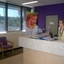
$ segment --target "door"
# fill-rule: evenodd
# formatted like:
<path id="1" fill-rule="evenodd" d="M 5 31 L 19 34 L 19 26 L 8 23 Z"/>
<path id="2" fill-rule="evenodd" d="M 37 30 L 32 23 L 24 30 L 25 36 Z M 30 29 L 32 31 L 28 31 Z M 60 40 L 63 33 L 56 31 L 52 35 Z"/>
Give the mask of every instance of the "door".
<path id="1" fill-rule="evenodd" d="M 46 18 L 46 28 L 49 27 L 50 27 L 50 31 L 54 34 L 52 35 L 57 35 L 58 33 L 58 15 L 47 15 Z"/>

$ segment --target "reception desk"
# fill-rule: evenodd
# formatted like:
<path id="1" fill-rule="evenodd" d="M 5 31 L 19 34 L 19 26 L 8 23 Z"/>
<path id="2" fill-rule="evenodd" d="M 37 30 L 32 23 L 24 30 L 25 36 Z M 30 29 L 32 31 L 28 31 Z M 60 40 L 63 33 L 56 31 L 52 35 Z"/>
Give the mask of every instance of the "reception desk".
<path id="1" fill-rule="evenodd" d="M 23 60 L 24 64 L 64 64 L 64 42 L 62 41 L 58 41 L 60 40 L 56 41 L 48 41 L 36 39 L 34 39 L 26 37 L 19 37 L 19 46 L 22 47 L 23 47 Z"/>

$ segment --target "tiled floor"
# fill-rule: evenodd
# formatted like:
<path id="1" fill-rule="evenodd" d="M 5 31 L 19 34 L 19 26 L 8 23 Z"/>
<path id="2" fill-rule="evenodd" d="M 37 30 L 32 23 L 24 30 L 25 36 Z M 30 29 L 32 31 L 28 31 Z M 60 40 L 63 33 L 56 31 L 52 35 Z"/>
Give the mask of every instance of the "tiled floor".
<path id="1" fill-rule="evenodd" d="M 19 49 L 14 50 L 14 55 L 12 55 L 12 51 L 9 51 L 5 52 L 4 57 L 5 58 L 2 58 L 2 54 L 0 52 L 0 60 L 2 60 L 13 56 L 23 53 L 23 48 L 19 48 Z"/>

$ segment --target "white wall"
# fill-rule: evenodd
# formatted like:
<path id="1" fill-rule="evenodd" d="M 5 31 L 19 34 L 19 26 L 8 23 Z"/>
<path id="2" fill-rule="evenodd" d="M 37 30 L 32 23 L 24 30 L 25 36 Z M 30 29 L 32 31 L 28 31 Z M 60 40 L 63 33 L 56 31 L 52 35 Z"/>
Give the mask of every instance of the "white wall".
<path id="1" fill-rule="evenodd" d="M 18 44 L 18 37 L 23 36 L 24 36 L 25 33 L 24 33 L 20 31 L 16 32 L 9 32 L 4 34 L 0 34 L 0 37 L 4 36 L 8 39 L 6 40 L 9 40 L 13 42 L 13 47 L 15 48 L 19 47 Z"/>

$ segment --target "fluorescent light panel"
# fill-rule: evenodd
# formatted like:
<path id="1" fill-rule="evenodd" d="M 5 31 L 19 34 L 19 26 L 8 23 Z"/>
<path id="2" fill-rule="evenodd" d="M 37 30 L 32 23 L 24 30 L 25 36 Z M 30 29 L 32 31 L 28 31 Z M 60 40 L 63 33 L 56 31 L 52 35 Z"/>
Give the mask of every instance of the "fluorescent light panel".
<path id="1" fill-rule="evenodd" d="M 30 2 L 22 3 L 22 5 L 30 4 L 37 3 L 39 2 L 37 1 L 32 1 Z"/>

